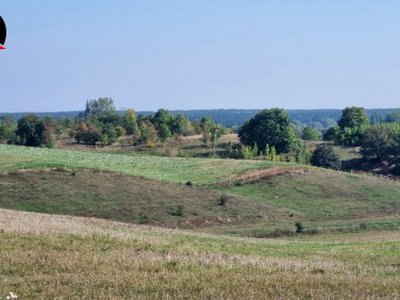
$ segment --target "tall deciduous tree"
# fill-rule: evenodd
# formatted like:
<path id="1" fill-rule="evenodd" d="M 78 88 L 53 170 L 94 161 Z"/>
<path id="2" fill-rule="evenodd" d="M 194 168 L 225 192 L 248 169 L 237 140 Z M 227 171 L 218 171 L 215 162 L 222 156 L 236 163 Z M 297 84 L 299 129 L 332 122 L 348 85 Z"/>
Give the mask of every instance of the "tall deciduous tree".
<path id="1" fill-rule="evenodd" d="M 400 144 L 400 124 L 396 123 L 390 123 L 388 124 L 380 124 L 372 126 L 366 130 L 361 144 L 360 153 L 363 155 L 364 159 L 369 159 L 374 158 L 380 161 L 391 161 L 393 162 L 398 160 L 400 152 L 399 148 Z"/>
<path id="2" fill-rule="evenodd" d="M 339 133 L 336 138 L 335 142 L 342 145 L 349 146 L 359 146 L 361 142 L 364 132 L 368 128 L 370 123 L 363 108 L 361 107 L 347 107 L 342 111 L 342 115 L 338 123 L 339 129 Z"/>
<path id="3" fill-rule="evenodd" d="M 295 139 L 295 135 L 290 123 L 290 119 L 283 109 L 276 109 L 266 109 L 261 111 L 252 118 L 246 121 L 239 130 L 238 135 L 241 142 L 245 145 L 253 146 L 253 145 L 257 144 L 259 149 L 265 149 L 267 144 L 274 146 L 278 154 L 284 152 L 290 151 Z"/>
<path id="4" fill-rule="evenodd" d="M 16 137 L 16 133 L 17 122 L 15 118 L 9 115 L 3 115 L 5 116 L 0 116 L 0 142 L 11 142 L 11 143 L 15 142 Z"/>
<path id="5" fill-rule="evenodd" d="M 335 126 L 328 128 L 328 130 L 324 133 L 323 138 L 324 141 L 334 141 L 336 140 L 340 130 L 338 126 Z"/>
<path id="6" fill-rule="evenodd" d="M 355 128 L 364 127 L 369 125 L 369 120 L 366 115 L 364 108 L 360 107 L 347 107 L 342 111 L 342 115 L 338 122 L 339 129 L 343 129 L 347 127 L 350 128 Z"/>
<path id="7" fill-rule="evenodd" d="M 155 114 L 152 120 L 152 122 L 156 128 L 158 130 L 159 130 L 161 125 L 163 124 L 167 125 L 170 130 L 170 128 L 174 119 L 174 116 L 167 111 L 169 110 L 163 109 L 159 109 Z"/>
<path id="8" fill-rule="evenodd" d="M 186 136 L 191 134 L 192 130 L 191 125 L 188 118 L 183 115 L 182 113 L 178 113 L 172 123 L 172 133 L 177 133 L 177 134 Z"/>
<path id="9" fill-rule="evenodd" d="M 114 105 L 113 99 L 109 98 L 100 98 L 97 100 L 94 99 L 87 101 L 85 112 L 85 113 L 87 117 L 95 117 L 93 116 L 99 117 L 104 114 L 114 114 L 116 113 L 116 109 Z"/>
<path id="10" fill-rule="evenodd" d="M 18 122 L 17 130 L 16 133 L 19 138 L 21 143 L 27 146 L 32 146 L 36 147 L 40 146 L 44 143 L 45 135 L 45 124 L 43 120 L 38 116 L 34 114 L 24 114 Z"/>
<path id="11" fill-rule="evenodd" d="M 307 126 L 303 129 L 301 138 L 304 140 L 310 140 L 314 141 L 319 140 L 321 134 L 318 130 L 311 128 L 313 127 Z"/>
<path id="12" fill-rule="evenodd" d="M 167 125 L 163 123 L 159 126 L 158 134 L 161 141 L 161 142 L 165 144 L 170 138 L 171 136 L 171 132 Z"/>
<path id="13" fill-rule="evenodd" d="M 127 134 L 133 134 L 138 131 L 138 126 L 136 117 L 135 112 L 133 109 L 127 109 L 124 113 L 123 117 L 122 118 L 122 124 Z"/>
<path id="14" fill-rule="evenodd" d="M 208 117 L 203 117 L 200 122 L 200 127 L 203 135 L 202 140 L 206 146 L 210 142 L 211 134 L 211 129 L 215 127 L 216 126 L 211 117 L 212 116 L 206 116 Z"/>

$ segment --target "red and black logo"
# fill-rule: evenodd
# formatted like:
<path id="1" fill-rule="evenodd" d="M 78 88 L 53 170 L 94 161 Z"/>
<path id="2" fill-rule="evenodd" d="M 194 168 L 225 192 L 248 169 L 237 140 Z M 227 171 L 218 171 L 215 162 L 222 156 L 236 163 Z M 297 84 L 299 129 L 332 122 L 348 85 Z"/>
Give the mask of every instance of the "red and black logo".
<path id="1" fill-rule="evenodd" d="M 6 49 L 3 46 L 5 42 L 6 38 L 6 26 L 4 21 L 0 15 L 0 49 Z"/>

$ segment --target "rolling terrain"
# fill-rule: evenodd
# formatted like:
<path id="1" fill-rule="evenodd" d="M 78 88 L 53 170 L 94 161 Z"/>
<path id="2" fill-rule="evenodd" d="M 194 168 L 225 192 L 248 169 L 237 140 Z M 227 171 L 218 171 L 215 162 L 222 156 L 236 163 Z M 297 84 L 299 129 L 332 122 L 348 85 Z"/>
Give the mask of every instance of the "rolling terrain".
<path id="1" fill-rule="evenodd" d="M 340 234 L 339 238 L 330 236 L 308 237 L 308 240 L 278 240 L 229 237 L 113 222 L 97 219 L 0 210 L 0 237 L 2 242 L 0 272 L 1 276 L 0 295 L 5 295 L 12 291 L 21 299 L 82 299 L 194 299 L 326 299 L 330 298 L 363 299 L 395 299 L 399 297 L 400 263 L 399 232 L 382 231 L 377 235 L 370 235 Z"/>
<path id="2" fill-rule="evenodd" d="M 5 171 L 19 169 L 31 169 L 51 167 L 93 169 L 105 170 L 122 173 L 135 176 L 141 176 L 152 179 L 161 180 L 177 183 L 186 183 L 188 180 L 197 185 L 211 185 L 229 180 L 242 173 L 248 171 L 287 164 L 264 161 L 249 161 L 239 160 L 165 157 L 133 154 L 123 154 L 81 151 L 75 151 L 27 147 L 3 145 L 0 144 L 0 172 Z"/>
<path id="3" fill-rule="evenodd" d="M 55 214 L 95 217 L 133 223 L 143 223 L 167 227 L 190 228 L 218 233 L 258 236 L 268 235 L 274 230 L 292 230 L 296 222 L 301 222 L 307 229 L 346 228 L 359 231 L 361 222 L 363 228 L 389 227 L 397 228 L 399 224 L 400 204 L 400 183 L 372 177 L 283 163 L 275 163 L 263 161 L 157 157 L 153 156 L 69 151 L 20 147 L 0 145 L 1 156 L 0 161 L 0 190 L 3 196 L 0 200 L 0 207 Z"/>
<path id="4" fill-rule="evenodd" d="M 0 254 L 1 298 L 11 291 L 21 298 L 48 298 L 177 299 L 204 298 L 257 299 L 352 298 L 357 299 L 396 298 L 400 296 L 400 235 L 400 183 L 379 178 L 289 164 L 260 161 L 158 157 L 151 156 L 50 150 L 0 145 Z M 302 232 L 294 232 L 299 221 L 303 227 Z"/>

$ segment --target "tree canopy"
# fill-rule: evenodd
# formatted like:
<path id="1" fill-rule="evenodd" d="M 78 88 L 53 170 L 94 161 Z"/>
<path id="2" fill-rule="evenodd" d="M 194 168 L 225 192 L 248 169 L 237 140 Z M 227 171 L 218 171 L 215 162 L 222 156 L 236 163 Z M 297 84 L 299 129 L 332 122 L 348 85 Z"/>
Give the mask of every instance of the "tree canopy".
<path id="1" fill-rule="evenodd" d="M 347 107 L 342 111 L 342 115 L 338 122 L 338 124 L 339 128 L 343 130 L 343 129 L 347 127 L 350 128 L 357 128 L 370 125 L 369 124 L 369 120 L 366 115 L 364 108 L 360 107 Z"/>
<path id="2" fill-rule="evenodd" d="M 87 119 L 90 117 L 95 117 L 93 116 L 99 117 L 105 114 L 112 114 L 110 115 L 116 114 L 116 109 L 113 102 L 113 99 L 109 98 L 100 98 L 97 100 L 94 99 L 87 101 L 85 112 L 85 114 Z"/>
<path id="3" fill-rule="evenodd" d="M 302 133 L 301 138 L 304 140 L 311 140 L 316 141 L 314 140 L 319 140 L 321 134 L 318 130 L 311 128 L 313 127 L 307 126 L 302 130 Z"/>
<path id="4" fill-rule="evenodd" d="M 335 142 L 338 144 L 348 146 L 359 146 L 361 142 L 363 135 L 365 131 L 369 126 L 370 122 L 366 115 L 365 110 L 361 107 L 347 107 L 342 111 L 342 115 L 338 122 L 339 130 L 338 134 L 335 139 Z"/>
<path id="5" fill-rule="evenodd" d="M 278 154 L 284 152 L 290 151 L 292 146 L 295 141 L 295 135 L 290 123 L 290 119 L 283 109 L 274 108 L 276 109 L 265 109 L 261 111 L 252 118 L 245 122 L 239 130 L 238 135 L 242 144 L 253 146 L 256 144 L 261 151 L 267 147 L 265 145 L 274 146 Z"/>
<path id="6" fill-rule="evenodd" d="M 44 143 L 45 137 L 45 123 L 41 118 L 34 114 L 27 114 L 22 116 L 18 123 L 16 134 L 20 139 L 21 144 L 28 146 L 36 147 L 40 146 Z"/>
<path id="7" fill-rule="evenodd" d="M 387 124 L 379 124 L 372 126 L 366 130 L 361 143 L 360 153 L 362 154 L 365 159 L 376 159 L 381 162 L 385 161 L 396 162 L 399 160 L 400 154 L 400 123 L 389 123 Z"/>

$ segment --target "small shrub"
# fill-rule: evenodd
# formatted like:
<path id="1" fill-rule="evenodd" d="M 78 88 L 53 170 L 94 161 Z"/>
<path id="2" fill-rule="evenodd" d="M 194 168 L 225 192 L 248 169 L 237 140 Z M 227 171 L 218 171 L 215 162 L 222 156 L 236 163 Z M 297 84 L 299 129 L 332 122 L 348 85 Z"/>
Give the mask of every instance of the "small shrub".
<path id="1" fill-rule="evenodd" d="M 297 222 L 295 223 L 296 229 L 296 233 L 302 233 L 303 231 L 303 226 L 301 222 Z"/>
<path id="2" fill-rule="evenodd" d="M 228 196 L 226 194 L 222 194 L 220 200 L 219 205 L 224 206 L 227 204 L 228 200 Z"/>
<path id="3" fill-rule="evenodd" d="M 179 204 L 177 207 L 176 215 L 182 217 L 186 214 L 185 213 L 186 208 L 184 204 Z"/>
<path id="4" fill-rule="evenodd" d="M 331 145 L 324 144 L 322 145 L 318 145 L 317 147 L 314 151 L 311 158 L 311 164 L 315 166 L 320 167 L 335 169 L 339 169 L 341 166 L 341 161 L 339 156 L 335 151 Z"/>
<path id="5" fill-rule="evenodd" d="M 364 222 L 360 224 L 359 228 L 362 230 L 368 229 L 366 228 L 368 227 L 366 223 L 365 224 Z"/>

